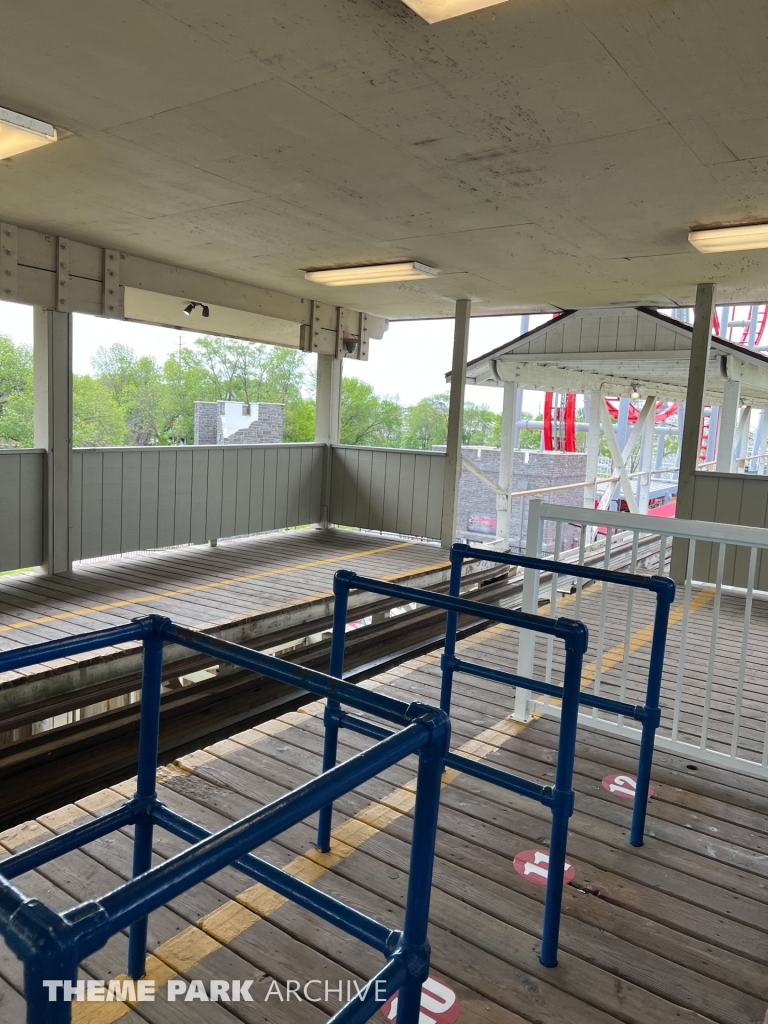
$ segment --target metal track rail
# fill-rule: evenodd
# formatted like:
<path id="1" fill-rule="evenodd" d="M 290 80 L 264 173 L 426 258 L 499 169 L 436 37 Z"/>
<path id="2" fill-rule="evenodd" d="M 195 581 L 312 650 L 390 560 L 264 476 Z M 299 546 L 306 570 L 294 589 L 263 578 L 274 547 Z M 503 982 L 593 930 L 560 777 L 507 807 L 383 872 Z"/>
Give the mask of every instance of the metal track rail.
<path id="1" fill-rule="evenodd" d="M 6 828 L 129 777 L 136 771 L 135 734 L 140 715 L 140 704 L 135 703 L 44 732 L 0 748 L 0 780 L 6 795 L 0 813 L 0 829 Z M 163 695 L 161 703 L 160 752 L 165 762 L 300 706 L 308 700 L 306 692 L 242 670 L 235 670 Z M 349 632 L 346 651 L 346 679 L 357 683 L 443 646 L 445 635 L 445 612 L 421 607 Z M 3 719 L 4 728 L 11 728 L 136 690 L 136 681 L 130 677 L 80 693 L 66 694 L 66 700 L 45 709 L 19 709 L 28 714 Z M 498 566 L 467 577 L 466 584 L 478 588 L 463 594 L 467 599 L 511 609 L 521 606 L 523 577 L 500 578 Z M 324 640 L 280 654 L 285 661 L 322 671 L 329 667 L 330 639 Z M 459 616 L 457 640 L 487 629 L 488 620 Z M 614 547 L 610 565 L 614 570 L 630 563 L 631 545 Z M 271 638 L 271 644 L 300 641 L 307 628 Z M 379 612 L 398 607 L 397 601 L 379 602 L 374 610 Z M 645 558 L 653 555 L 653 542 L 649 540 L 639 553 Z M 216 664 L 210 657 L 200 657 L 196 669 Z M 540 597 L 546 601 L 548 580 L 543 573 Z M 428 588 L 437 593 L 447 593 L 447 582 Z M 362 610 L 357 608 L 350 617 L 357 620 Z M 586 561 L 602 562 L 601 554 Z M 312 632 L 319 631 L 317 622 L 312 624 Z"/>

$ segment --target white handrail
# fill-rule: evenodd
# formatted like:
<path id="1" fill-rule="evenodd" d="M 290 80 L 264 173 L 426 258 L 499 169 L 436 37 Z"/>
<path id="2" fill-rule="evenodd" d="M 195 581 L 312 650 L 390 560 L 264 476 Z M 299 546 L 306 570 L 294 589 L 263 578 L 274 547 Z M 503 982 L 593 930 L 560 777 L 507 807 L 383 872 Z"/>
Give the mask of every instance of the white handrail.
<path id="1" fill-rule="evenodd" d="M 719 542 L 768 549 L 768 529 L 732 524 L 715 523 L 656 517 L 640 514 L 612 512 L 547 504 L 540 501 L 531 501 L 529 507 L 529 519 L 540 517 L 549 520 L 568 522 L 577 521 L 586 525 L 611 527 L 624 530 L 638 530 L 644 533 L 658 534 L 686 539 Z"/>

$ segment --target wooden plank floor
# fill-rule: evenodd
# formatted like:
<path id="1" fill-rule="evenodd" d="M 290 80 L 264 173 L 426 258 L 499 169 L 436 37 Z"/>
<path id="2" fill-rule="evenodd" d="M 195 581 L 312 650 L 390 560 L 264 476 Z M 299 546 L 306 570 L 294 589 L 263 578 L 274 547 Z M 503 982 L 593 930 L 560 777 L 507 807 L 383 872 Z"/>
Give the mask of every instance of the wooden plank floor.
<path id="1" fill-rule="evenodd" d="M 762 1024 L 768 998 L 768 783 L 660 752 L 656 756 L 646 844 L 637 850 L 626 844 L 632 803 L 602 787 L 605 776 L 633 771 L 638 748 L 630 742 L 581 728 L 576 769 L 577 798 L 567 854 L 576 874 L 565 890 L 559 966 L 548 970 L 537 962 L 544 890 L 515 872 L 511 863 L 519 851 L 547 848 L 549 812 L 534 803 L 454 772 L 447 775 L 442 800 L 431 917 L 432 971 L 458 994 L 463 1024 L 670 1024 Z M 335 985 L 365 981 L 381 964 L 380 956 L 228 868 L 150 917 L 151 975 L 159 981 L 157 1001 L 138 1003 L 122 1017 L 132 1024 L 247 1022 L 316 1024 L 338 1008 Z M 409 848 L 415 761 L 411 758 L 343 798 L 335 805 L 333 854 L 323 857 L 313 850 L 313 820 L 295 827 L 259 851 L 268 859 L 395 927 L 401 923 Z M 322 739 L 319 702 L 159 769 L 162 799 L 209 828 L 221 827 L 318 773 Z M 497 683 L 459 678 L 455 689 L 452 744 L 541 782 L 552 782 L 557 726 L 544 718 L 525 727 L 509 722 L 510 694 Z M 128 876 L 132 842 L 128 829 L 17 880 L 22 888 L 59 908 L 109 889 Z M 6 854 L 107 809 L 133 790 L 130 781 L 0 835 Z M 438 700 L 439 655 L 412 661 L 365 684 L 404 699 Z M 167 1002 L 167 981 L 177 975 L 187 980 L 252 980 L 253 1003 Z M 23 1009 L 20 966 L 6 949 L 0 949 L 0 1022 L 21 1020 Z M 82 965 L 83 978 L 110 979 L 124 971 L 127 937 L 120 935 Z M 504 638 L 490 630 L 460 644 L 466 657 L 495 659 Z M 122 1005 L 93 1003 L 79 1007 L 74 1020 L 96 1024 L 118 1019 Z M 314 979 L 332 984 L 328 999 L 321 986 L 309 990 L 320 1002 L 285 1001 L 288 982 Z M 157 858 L 169 857 L 183 845 L 160 831 L 154 844 Z M 368 741 L 344 731 L 342 757 L 364 748 Z"/>
<path id="2" fill-rule="evenodd" d="M 402 578 L 446 567 L 445 555 L 437 545 L 421 542 L 401 541 L 352 531 L 304 529 L 221 543 L 215 548 L 200 546 L 151 553 L 139 557 L 79 565 L 70 573 L 53 578 L 30 573 L 5 576 L 0 582 L 0 651 L 128 622 L 138 615 L 156 613 L 171 616 L 178 623 L 201 628 L 245 627 L 275 610 L 306 604 L 330 593 L 335 570 L 345 567 L 373 576 Z M 58 671 L 117 655 L 116 651 L 108 649 L 55 663 Z M 36 666 L 20 672 L 0 675 L 0 685 L 9 685 L 46 673 Z"/>

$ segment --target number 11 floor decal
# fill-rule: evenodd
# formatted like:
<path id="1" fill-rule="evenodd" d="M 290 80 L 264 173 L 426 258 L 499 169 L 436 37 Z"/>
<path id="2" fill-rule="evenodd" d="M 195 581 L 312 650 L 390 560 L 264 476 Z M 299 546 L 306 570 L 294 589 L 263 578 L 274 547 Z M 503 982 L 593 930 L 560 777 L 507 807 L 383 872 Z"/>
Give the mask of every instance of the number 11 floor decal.
<path id="1" fill-rule="evenodd" d="M 534 849 L 523 850 L 515 856 L 513 864 L 515 870 L 523 877 L 534 884 L 546 886 L 548 878 L 549 855 L 547 851 Z M 568 884 L 574 879 L 576 872 L 574 867 L 566 860 L 564 868 L 564 883 Z"/>

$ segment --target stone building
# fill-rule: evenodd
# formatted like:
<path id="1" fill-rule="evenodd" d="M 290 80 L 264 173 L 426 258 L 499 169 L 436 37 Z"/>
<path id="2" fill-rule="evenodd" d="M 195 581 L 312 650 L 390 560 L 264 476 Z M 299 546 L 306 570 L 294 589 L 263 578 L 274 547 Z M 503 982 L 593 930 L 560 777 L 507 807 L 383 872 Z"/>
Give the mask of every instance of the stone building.
<path id="1" fill-rule="evenodd" d="M 238 401 L 225 400 L 213 402 L 198 401 L 194 403 L 194 445 L 262 444 L 281 443 L 283 439 L 284 415 L 284 405 L 277 403 L 245 403 Z"/>
<path id="2" fill-rule="evenodd" d="M 525 449 L 514 451 L 512 478 L 514 492 L 559 485 L 570 482 L 579 483 L 585 481 L 586 455 L 581 453 L 551 452 Z M 487 542 L 496 535 L 496 494 L 473 474 L 465 469 L 461 475 L 458 500 L 457 539 L 477 543 Z M 510 518 L 510 551 L 524 552 L 530 497 L 513 499 Z M 462 448 L 462 454 L 495 483 L 499 479 L 500 449 L 474 446 Z M 550 503 L 583 507 L 583 486 L 540 496 Z M 566 526 L 563 533 L 563 550 L 570 548 L 577 537 L 577 529 Z M 546 550 L 553 550 L 555 525 L 550 523 L 545 526 L 544 542 Z"/>

